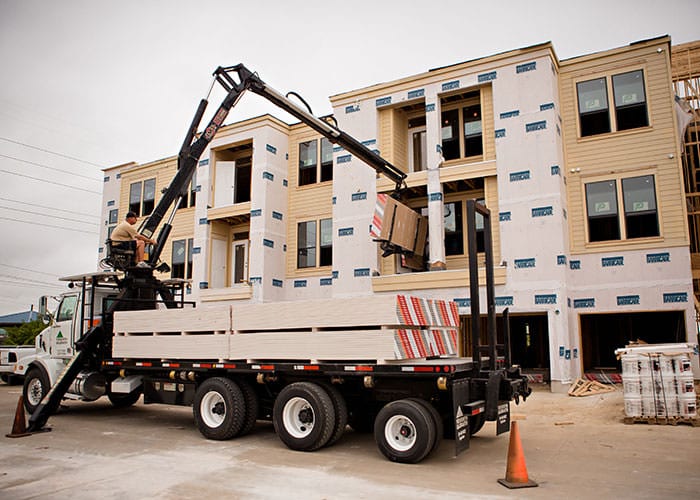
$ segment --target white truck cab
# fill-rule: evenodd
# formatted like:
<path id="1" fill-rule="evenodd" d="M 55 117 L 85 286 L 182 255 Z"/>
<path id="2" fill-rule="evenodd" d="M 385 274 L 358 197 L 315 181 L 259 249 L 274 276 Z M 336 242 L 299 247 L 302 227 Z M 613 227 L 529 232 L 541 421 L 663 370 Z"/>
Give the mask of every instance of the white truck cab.
<path id="1" fill-rule="evenodd" d="M 23 359 L 26 369 L 24 385 L 24 397 L 27 410 L 33 411 L 56 381 L 75 353 L 75 345 L 82 335 L 101 321 L 101 314 L 109 300 L 115 298 L 119 291 L 117 285 L 118 274 L 114 272 L 98 272 L 59 278 L 68 283 L 69 291 L 62 294 L 55 315 L 49 315 L 49 325 L 36 337 L 34 352 Z M 68 399 L 93 400 L 105 394 L 105 378 L 96 373 L 89 377 L 90 383 L 85 380 L 76 381 L 66 395 Z"/>

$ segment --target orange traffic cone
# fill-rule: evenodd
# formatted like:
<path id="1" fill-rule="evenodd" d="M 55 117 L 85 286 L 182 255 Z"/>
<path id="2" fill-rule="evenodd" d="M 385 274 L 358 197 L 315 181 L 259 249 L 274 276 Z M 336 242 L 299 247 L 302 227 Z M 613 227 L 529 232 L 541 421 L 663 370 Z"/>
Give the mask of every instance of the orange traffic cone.
<path id="1" fill-rule="evenodd" d="M 14 438 L 27 436 L 31 434 L 27 432 L 26 424 L 24 407 L 23 400 L 23 396 L 20 396 L 18 402 L 13 425 L 12 430 L 10 434 L 6 434 L 6 437 Z"/>
<path id="2" fill-rule="evenodd" d="M 512 421 L 511 426 L 510 438 L 507 462 L 506 475 L 505 479 L 498 479 L 499 483 L 509 488 L 513 489 L 518 488 L 535 487 L 539 484 L 529 478 L 524 455 L 520 439 L 518 428 L 517 421 Z"/>

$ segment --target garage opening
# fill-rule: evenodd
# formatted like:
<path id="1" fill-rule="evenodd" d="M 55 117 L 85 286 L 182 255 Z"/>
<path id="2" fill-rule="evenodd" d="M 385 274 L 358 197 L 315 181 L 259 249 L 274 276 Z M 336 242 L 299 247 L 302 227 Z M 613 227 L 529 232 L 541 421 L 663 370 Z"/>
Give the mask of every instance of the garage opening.
<path id="1" fill-rule="evenodd" d="M 631 341 L 641 340 L 647 343 L 670 343 L 685 342 L 687 337 L 685 325 L 684 311 L 669 311 L 667 312 L 621 313 L 613 314 L 595 314 L 581 315 L 582 357 L 584 372 L 610 371 L 619 373 L 620 365 L 614 353 L 615 349 L 623 347 Z"/>
<path id="2" fill-rule="evenodd" d="M 532 376 L 531 380 L 539 382 L 546 382 L 550 381 L 549 370 L 550 363 L 548 323 L 546 314 L 540 314 L 510 315 L 511 355 L 513 364 L 520 365 L 524 373 Z M 462 338 L 466 340 L 465 348 L 462 354 L 466 356 L 471 356 L 471 316 L 462 316 Z M 487 319 L 484 315 L 481 319 L 481 336 L 480 343 L 484 346 L 488 344 Z M 498 343 L 502 344 L 504 327 L 503 316 L 498 314 L 497 321 Z"/>

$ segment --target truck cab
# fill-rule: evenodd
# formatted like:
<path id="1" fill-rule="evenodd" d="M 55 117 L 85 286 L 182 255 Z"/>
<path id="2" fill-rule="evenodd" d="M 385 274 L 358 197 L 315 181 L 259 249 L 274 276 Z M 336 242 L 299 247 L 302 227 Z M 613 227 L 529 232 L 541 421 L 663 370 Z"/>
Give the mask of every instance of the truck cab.
<path id="1" fill-rule="evenodd" d="M 100 272 L 63 277 L 60 281 L 67 282 L 69 290 L 61 295 L 59 303 L 54 314 L 48 314 L 48 325 L 35 339 L 34 352 L 23 359 L 26 369 L 24 384 L 24 404 L 29 413 L 33 412 L 75 354 L 75 344 L 85 332 L 102 321 L 102 311 L 106 310 L 110 300 L 114 300 L 119 293 L 118 282 L 118 274 L 113 272 Z M 70 391 L 66 394 L 66 398 L 88 400 L 93 400 L 105 394 L 104 386 L 105 381 L 93 376 L 89 384 L 82 382 L 82 390 Z"/>

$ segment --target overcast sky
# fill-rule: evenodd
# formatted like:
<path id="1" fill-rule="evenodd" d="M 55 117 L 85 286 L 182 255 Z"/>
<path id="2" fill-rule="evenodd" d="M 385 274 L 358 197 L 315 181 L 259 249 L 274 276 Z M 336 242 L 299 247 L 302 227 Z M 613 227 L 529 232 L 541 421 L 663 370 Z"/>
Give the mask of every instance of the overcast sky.
<path id="1" fill-rule="evenodd" d="M 28 310 L 40 295 L 60 293 L 57 277 L 96 270 L 103 169 L 130 161 L 145 162 L 176 155 L 197 104 L 207 91 L 215 67 L 244 63 L 278 91 L 298 91 L 320 116 L 331 112 L 328 96 L 440 67 L 550 40 L 560 60 L 620 46 L 668 33 L 674 44 L 700 39 L 697 1 L 591 0 L 584 2 L 532 0 L 491 2 L 459 0 L 347 0 L 339 1 L 137 0 L 0 0 L 0 315 Z M 229 123 L 268 112 L 289 118 L 253 94 L 246 95 L 228 117 Z"/>

